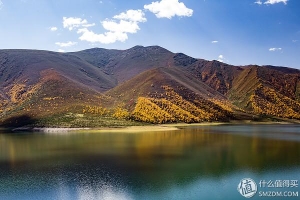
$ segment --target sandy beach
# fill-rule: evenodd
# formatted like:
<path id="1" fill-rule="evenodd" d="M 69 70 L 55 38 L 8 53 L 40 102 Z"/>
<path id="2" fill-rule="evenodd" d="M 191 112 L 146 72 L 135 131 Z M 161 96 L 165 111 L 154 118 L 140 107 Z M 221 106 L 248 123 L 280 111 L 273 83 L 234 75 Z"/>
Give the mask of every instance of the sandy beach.
<path id="1" fill-rule="evenodd" d="M 85 130 L 79 130 L 75 132 L 80 132 L 99 133 L 105 133 L 109 132 L 114 133 L 131 133 L 146 132 L 165 131 L 169 131 L 178 130 L 180 129 L 174 126 L 156 125 L 152 125 L 147 126 L 136 126 L 122 127 L 100 128 Z"/>

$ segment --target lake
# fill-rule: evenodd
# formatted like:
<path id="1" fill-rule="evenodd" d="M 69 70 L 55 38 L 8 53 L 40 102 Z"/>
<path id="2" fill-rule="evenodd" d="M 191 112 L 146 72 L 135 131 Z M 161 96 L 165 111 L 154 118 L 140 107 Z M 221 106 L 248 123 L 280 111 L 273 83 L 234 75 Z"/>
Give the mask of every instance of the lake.
<path id="1" fill-rule="evenodd" d="M 259 192 L 280 192 L 294 196 L 298 193 L 298 197 L 290 197 L 286 199 L 299 199 L 300 187 L 294 182 L 300 180 L 300 126 L 296 125 L 221 125 L 217 126 L 196 126 L 182 127 L 175 131 L 135 133 L 85 133 L 57 134 L 25 133 L 0 133 L 0 199 L 10 200 L 55 199 L 69 200 L 81 199 L 116 199 L 120 200 L 135 199 L 167 199 L 247 199 L 238 192 L 238 185 L 243 178 L 251 178 L 257 185 L 257 192 L 252 199 L 272 199 L 272 197 L 261 197 Z M 260 185 L 261 181 L 282 183 L 288 181 L 291 185 L 276 185 L 279 187 L 268 187 L 268 184 Z M 283 199 L 282 196 L 275 199 Z"/>

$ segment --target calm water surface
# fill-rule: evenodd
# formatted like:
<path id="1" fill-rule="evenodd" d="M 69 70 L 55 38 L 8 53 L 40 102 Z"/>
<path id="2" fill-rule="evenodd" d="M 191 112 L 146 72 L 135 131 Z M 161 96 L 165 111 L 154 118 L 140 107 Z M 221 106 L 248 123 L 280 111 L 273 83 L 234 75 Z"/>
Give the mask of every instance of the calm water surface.
<path id="1" fill-rule="evenodd" d="M 258 184 L 260 180 L 300 180 L 300 126 L 292 125 L 251 125 L 243 126 L 223 125 L 219 126 L 186 127 L 177 131 L 134 133 L 86 133 L 45 135 L 40 133 L 28 134 L 0 134 L 0 199 L 14 200 L 18 199 L 25 200 L 40 199 L 44 200 L 60 199 L 64 200 L 85 199 L 169 199 L 246 199 L 237 192 L 237 186 L 242 178 L 251 178 Z M 272 191 L 291 191 L 300 193 L 300 187 L 295 188 L 271 188 Z M 270 197 L 259 197 L 258 192 L 252 199 L 273 199 Z M 270 189 L 258 188 L 262 191 L 269 191 Z M 294 199 L 290 197 L 286 199 Z"/>

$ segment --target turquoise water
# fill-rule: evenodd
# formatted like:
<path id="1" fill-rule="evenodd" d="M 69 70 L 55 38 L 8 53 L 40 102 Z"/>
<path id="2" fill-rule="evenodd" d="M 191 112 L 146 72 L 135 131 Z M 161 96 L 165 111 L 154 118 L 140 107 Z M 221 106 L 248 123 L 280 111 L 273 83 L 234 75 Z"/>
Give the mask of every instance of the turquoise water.
<path id="1" fill-rule="evenodd" d="M 183 127 L 178 131 L 134 133 L 84 133 L 47 135 L 38 133 L 24 134 L 0 134 L 0 199 L 31 199 L 119 199 L 246 199 L 236 190 L 241 178 L 251 178 L 259 185 L 260 180 L 300 180 L 300 126 L 292 125 L 224 125 L 219 126 Z M 258 188 L 258 192 L 252 199 L 273 199 L 272 197 L 259 197 L 259 191 L 287 191 L 300 193 L 299 187 L 292 188 Z M 298 197 L 289 197 L 286 199 L 299 199 L 299 193 Z M 274 199 L 285 199 L 282 196 Z"/>

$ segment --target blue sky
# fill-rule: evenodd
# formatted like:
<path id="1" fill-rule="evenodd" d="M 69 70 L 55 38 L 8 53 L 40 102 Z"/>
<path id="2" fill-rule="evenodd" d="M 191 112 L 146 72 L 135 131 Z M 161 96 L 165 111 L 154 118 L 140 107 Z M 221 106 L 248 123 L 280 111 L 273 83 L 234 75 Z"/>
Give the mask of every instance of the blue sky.
<path id="1" fill-rule="evenodd" d="M 236 65 L 244 65 L 251 64 L 284 66 L 296 68 L 300 68 L 300 0 L 294 0 L 126 0 L 25 0 L 0 0 L 0 49 L 39 49 L 65 52 L 82 50 L 95 47 L 119 49 L 126 49 L 138 45 L 148 46 L 153 45 L 158 45 L 168 49 L 173 52 L 182 52 L 193 57 L 220 61 Z"/>

